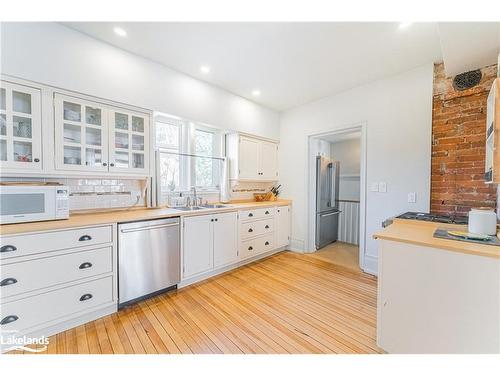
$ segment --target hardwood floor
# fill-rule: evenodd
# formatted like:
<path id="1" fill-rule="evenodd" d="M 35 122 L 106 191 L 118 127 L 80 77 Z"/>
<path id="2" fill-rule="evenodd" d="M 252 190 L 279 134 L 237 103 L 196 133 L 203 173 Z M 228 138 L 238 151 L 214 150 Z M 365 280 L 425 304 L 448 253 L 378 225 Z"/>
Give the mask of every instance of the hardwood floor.
<path id="1" fill-rule="evenodd" d="M 307 255 L 329 262 L 349 268 L 356 271 L 360 271 L 359 262 L 359 246 L 337 241 L 337 242 L 330 244 L 319 250 L 313 253 Z"/>
<path id="2" fill-rule="evenodd" d="M 80 354 L 97 353 L 278 353 L 376 353 L 383 352 L 376 345 L 376 278 L 314 257 L 288 252 L 284 252 L 191 286 L 147 300 L 108 316 L 51 337 L 47 353 L 57 354 L 68 353 Z"/>

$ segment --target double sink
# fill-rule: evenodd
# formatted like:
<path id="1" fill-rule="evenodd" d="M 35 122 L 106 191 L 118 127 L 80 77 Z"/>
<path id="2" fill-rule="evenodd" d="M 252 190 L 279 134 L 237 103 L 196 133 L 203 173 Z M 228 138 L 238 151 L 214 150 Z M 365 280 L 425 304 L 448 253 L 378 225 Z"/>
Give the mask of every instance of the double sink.
<path id="1" fill-rule="evenodd" d="M 180 207 L 173 207 L 174 209 L 184 211 L 193 211 L 206 209 L 210 209 L 225 208 L 230 206 L 218 204 L 207 204 L 205 205 L 196 206 Z"/>

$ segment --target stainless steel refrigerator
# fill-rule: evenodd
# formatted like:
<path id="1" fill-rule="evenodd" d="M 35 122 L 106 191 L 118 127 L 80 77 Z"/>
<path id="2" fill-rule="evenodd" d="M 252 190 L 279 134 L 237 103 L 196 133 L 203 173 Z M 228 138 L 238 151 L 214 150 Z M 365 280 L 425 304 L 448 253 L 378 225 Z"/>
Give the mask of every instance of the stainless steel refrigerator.
<path id="1" fill-rule="evenodd" d="M 338 236 L 339 213 L 340 215 L 338 198 L 339 192 L 339 162 L 331 160 L 325 157 L 317 156 L 316 161 L 316 249 L 319 249 L 330 243 L 335 242 Z"/>

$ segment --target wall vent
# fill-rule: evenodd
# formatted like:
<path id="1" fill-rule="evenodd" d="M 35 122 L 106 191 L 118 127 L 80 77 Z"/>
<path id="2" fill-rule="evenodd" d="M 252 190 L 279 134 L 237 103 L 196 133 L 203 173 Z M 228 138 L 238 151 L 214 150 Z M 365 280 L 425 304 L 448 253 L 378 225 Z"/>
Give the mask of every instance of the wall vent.
<path id="1" fill-rule="evenodd" d="M 453 82 L 453 86 L 455 90 L 460 91 L 466 90 L 471 88 L 479 84 L 482 77 L 482 72 L 478 68 L 478 70 L 469 71 L 469 72 L 462 73 L 454 77 Z"/>

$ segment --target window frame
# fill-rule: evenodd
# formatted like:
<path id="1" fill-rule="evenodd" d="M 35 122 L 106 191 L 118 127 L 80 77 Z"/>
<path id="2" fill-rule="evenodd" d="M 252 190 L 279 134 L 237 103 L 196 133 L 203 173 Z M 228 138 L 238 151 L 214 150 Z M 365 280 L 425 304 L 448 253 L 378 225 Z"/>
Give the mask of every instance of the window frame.
<path id="1" fill-rule="evenodd" d="M 218 160 L 222 158 L 224 133 L 222 129 L 216 127 L 187 120 L 179 117 L 157 112 L 154 115 L 154 146 L 155 150 L 164 151 L 179 155 L 179 187 L 175 190 L 166 194 L 190 192 L 192 186 L 195 186 L 197 190 L 203 193 L 220 193 L 220 181 L 211 187 L 196 186 L 196 131 L 201 131 L 213 134 L 213 147 L 212 160 Z M 179 128 L 179 143 L 177 147 L 174 145 L 158 144 L 157 140 L 157 123 L 172 125 L 177 125 Z M 215 177 L 215 182 L 219 178 L 222 166 L 217 163 L 212 163 L 212 176 Z M 193 155 L 191 158 L 182 154 Z M 156 178 L 161 178 L 157 175 Z"/>

